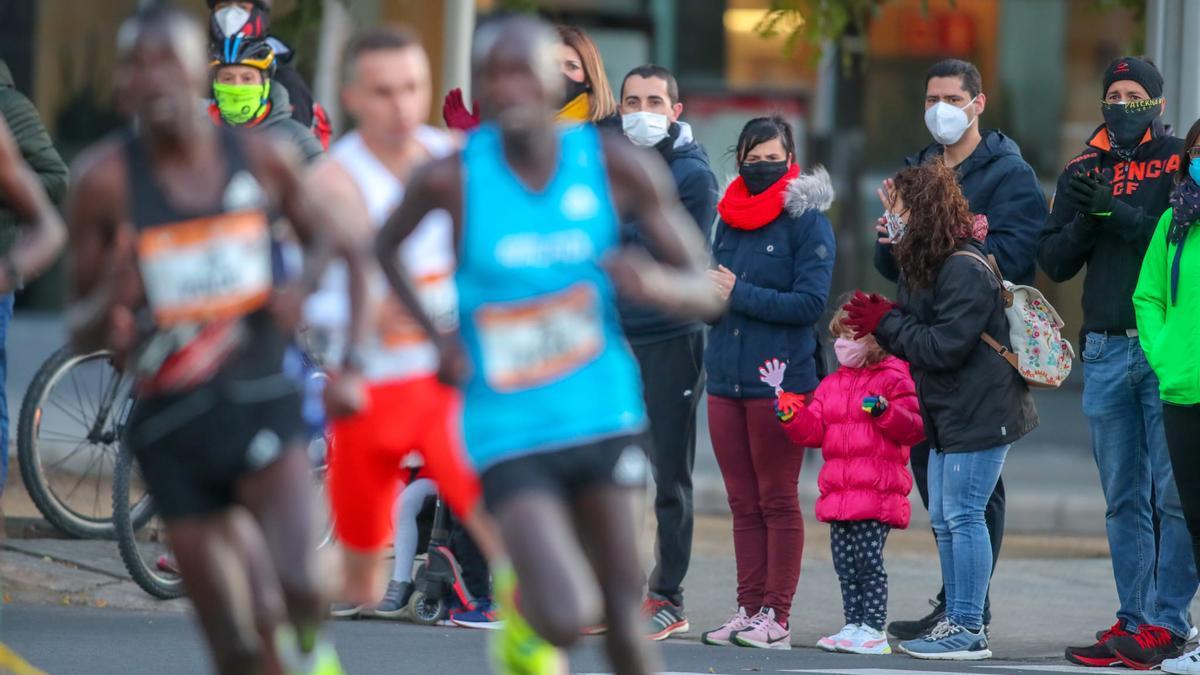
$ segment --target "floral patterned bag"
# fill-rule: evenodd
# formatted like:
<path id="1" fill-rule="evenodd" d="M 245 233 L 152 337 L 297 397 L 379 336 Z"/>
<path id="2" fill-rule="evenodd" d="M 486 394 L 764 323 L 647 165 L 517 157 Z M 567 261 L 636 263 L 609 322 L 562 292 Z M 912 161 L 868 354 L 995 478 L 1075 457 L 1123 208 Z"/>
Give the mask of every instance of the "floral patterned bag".
<path id="1" fill-rule="evenodd" d="M 1060 387 L 1071 372 L 1075 354 L 1070 342 L 1062 337 L 1063 320 L 1039 290 L 1030 286 L 1016 285 L 1004 280 L 993 258 L 987 259 L 971 251 L 958 251 L 951 255 L 974 258 L 986 265 L 1001 282 L 1012 351 L 986 332 L 980 338 L 1009 363 L 1022 377 L 1031 388 L 1052 389 Z"/>

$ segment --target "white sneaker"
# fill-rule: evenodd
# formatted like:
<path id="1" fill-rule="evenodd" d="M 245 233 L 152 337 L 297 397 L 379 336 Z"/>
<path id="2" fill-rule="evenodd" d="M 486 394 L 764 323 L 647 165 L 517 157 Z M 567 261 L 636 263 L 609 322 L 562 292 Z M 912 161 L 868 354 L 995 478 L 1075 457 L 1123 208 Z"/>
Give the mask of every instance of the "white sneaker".
<path id="1" fill-rule="evenodd" d="M 891 654 L 892 650 L 886 636 L 883 632 L 866 625 L 861 625 L 856 633 L 845 643 L 838 643 L 838 651 L 849 653 L 867 655 L 884 655 Z"/>
<path id="2" fill-rule="evenodd" d="M 816 646 L 821 649 L 830 652 L 834 652 L 839 651 L 838 645 L 845 641 L 849 640 L 858 633 L 860 626 L 856 624 L 847 624 L 837 633 L 829 636 L 823 637 L 817 642 Z"/>
<path id="3" fill-rule="evenodd" d="M 1161 665 L 1162 671 L 1168 673 L 1175 675 L 1200 675 L 1200 647 L 1177 658 L 1164 660 Z"/>
<path id="4" fill-rule="evenodd" d="M 1190 627 L 1187 639 L 1188 642 L 1195 640 L 1200 636 L 1200 630 L 1194 625 Z"/>

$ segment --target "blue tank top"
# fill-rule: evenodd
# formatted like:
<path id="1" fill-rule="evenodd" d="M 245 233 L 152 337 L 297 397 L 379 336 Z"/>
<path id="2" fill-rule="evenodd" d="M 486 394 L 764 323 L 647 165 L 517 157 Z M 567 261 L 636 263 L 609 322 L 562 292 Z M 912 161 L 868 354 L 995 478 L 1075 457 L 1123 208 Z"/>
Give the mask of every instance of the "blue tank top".
<path id="1" fill-rule="evenodd" d="M 543 191 L 536 193 L 522 184 L 505 161 L 499 129 L 487 123 L 471 134 L 464 150 L 464 220 L 457 273 L 462 338 L 472 362 L 472 373 L 465 389 L 464 427 L 467 450 L 478 470 L 520 456 L 577 446 L 613 436 L 639 432 L 646 426 L 639 371 L 619 324 L 615 293 L 600 261 L 618 244 L 618 219 L 612 204 L 599 134 L 591 124 L 559 129 L 559 167 Z"/>

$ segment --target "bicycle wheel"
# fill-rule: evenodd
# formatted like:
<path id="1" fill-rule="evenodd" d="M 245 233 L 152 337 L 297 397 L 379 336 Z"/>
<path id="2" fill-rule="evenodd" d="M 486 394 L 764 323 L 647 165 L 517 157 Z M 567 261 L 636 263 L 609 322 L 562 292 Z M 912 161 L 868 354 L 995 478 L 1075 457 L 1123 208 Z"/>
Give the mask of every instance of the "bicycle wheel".
<path id="1" fill-rule="evenodd" d="M 132 379 L 114 369 L 109 352 L 99 351 L 79 355 L 65 345 L 44 362 L 37 372 L 22 401 L 17 430 L 18 456 L 22 478 L 29 495 L 43 516 L 52 524 L 67 534 L 82 538 L 112 538 L 114 534 L 110 495 L 112 476 L 118 453 L 117 446 L 132 399 Z M 133 523 L 139 527 L 149 518 L 141 492 L 132 512 Z"/>
<path id="2" fill-rule="evenodd" d="M 112 506 L 116 537 L 121 558 L 135 583 L 152 596 L 162 599 L 178 598 L 184 594 L 182 577 L 172 570 L 173 565 L 161 520 L 155 513 L 152 501 L 146 496 L 144 507 L 149 515 L 149 521 L 140 529 L 134 527 L 130 495 L 133 490 L 144 490 L 140 473 L 131 451 L 125 447 L 121 447 L 118 456 L 113 481 Z"/>

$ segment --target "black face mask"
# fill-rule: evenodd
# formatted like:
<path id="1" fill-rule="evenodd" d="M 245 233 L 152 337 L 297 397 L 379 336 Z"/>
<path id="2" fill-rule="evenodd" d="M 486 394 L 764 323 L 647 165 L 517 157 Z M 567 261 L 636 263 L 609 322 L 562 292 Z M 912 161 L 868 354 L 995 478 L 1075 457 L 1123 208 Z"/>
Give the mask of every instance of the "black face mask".
<path id="1" fill-rule="evenodd" d="M 762 161 L 743 164 L 739 170 L 739 174 L 742 178 L 747 188 L 752 195 L 760 194 L 784 177 L 790 167 L 787 161 L 767 162 Z"/>
<path id="2" fill-rule="evenodd" d="M 565 82 L 564 95 L 560 108 L 564 107 L 569 103 L 574 100 L 580 95 L 590 91 L 590 86 L 585 82 L 577 82 L 563 74 Z"/>
<path id="3" fill-rule="evenodd" d="M 1127 158 L 1140 143 L 1147 130 L 1161 114 L 1163 102 L 1160 98 L 1134 102 L 1128 104 L 1102 103 L 1102 113 L 1111 144 L 1118 155 Z"/>

